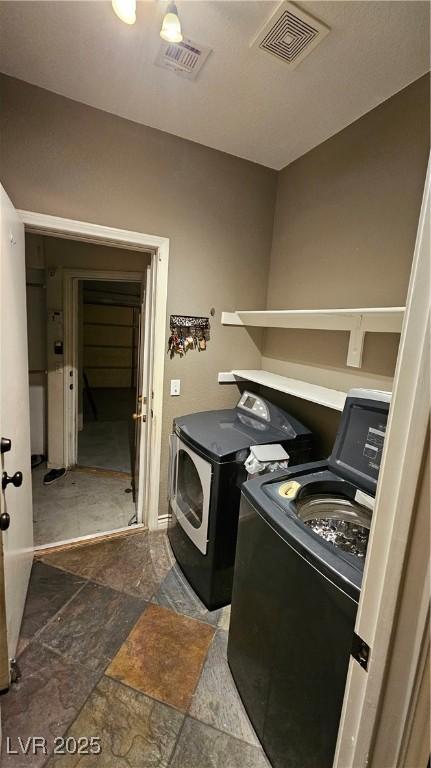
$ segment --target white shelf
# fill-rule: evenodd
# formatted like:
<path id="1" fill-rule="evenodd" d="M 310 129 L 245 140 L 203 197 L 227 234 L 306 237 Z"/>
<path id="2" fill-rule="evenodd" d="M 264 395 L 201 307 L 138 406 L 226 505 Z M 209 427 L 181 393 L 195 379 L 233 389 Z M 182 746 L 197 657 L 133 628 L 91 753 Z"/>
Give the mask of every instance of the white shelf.
<path id="1" fill-rule="evenodd" d="M 307 382 L 285 377 L 262 370 L 233 370 L 233 371 L 219 373 L 218 378 L 219 383 L 224 383 L 235 382 L 241 380 L 251 381 L 260 385 L 313 402 L 338 411 L 342 411 L 346 400 L 347 394 L 344 392 L 312 384 Z"/>
<path id="2" fill-rule="evenodd" d="M 221 324 L 237 326 L 252 326 L 272 328 L 287 328 L 344 331 L 350 332 L 350 337 L 347 358 L 347 366 L 361 367 L 365 332 L 379 332 L 400 333 L 401 331 L 405 307 L 384 307 L 377 308 L 328 309 L 316 310 L 239 310 L 235 312 L 222 312 Z"/>

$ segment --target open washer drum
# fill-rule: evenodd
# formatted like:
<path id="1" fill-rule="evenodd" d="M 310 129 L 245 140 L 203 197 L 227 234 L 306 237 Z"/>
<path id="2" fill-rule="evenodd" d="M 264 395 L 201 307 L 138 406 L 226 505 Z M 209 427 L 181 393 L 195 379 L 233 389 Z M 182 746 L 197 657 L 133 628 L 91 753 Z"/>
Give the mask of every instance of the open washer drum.
<path id="1" fill-rule="evenodd" d="M 341 486 L 340 491 L 313 492 L 313 482 L 300 490 L 298 496 L 292 504 L 299 519 L 316 534 L 337 548 L 360 558 L 365 558 L 367 548 L 372 516 L 371 509 L 346 495 L 346 490 Z M 287 482 L 279 487 L 279 495 L 283 497 L 285 492 L 289 493 L 291 483 Z M 301 493 L 302 489 L 306 493 Z"/>

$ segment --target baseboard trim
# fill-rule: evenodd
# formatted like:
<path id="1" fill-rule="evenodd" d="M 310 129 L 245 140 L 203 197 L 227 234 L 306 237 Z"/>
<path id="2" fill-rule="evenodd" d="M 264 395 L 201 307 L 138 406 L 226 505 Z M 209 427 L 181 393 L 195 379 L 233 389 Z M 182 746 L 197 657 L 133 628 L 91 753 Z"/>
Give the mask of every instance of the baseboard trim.
<path id="1" fill-rule="evenodd" d="M 158 529 L 165 529 L 168 527 L 169 515 L 170 514 L 165 514 L 158 517 Z"/>

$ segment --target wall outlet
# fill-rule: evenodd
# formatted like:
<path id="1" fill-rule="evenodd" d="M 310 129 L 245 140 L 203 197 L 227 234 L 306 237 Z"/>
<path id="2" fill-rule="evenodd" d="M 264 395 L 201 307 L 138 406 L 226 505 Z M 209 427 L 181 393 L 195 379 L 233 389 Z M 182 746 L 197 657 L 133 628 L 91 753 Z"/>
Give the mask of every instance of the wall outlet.
<path id="1" fill-rule="evenodd" d="M 180 395 L 180 380 L 176 380 L 172 379 L 170 383 L 170 392 L 171 396 L 176 396 Z"/>

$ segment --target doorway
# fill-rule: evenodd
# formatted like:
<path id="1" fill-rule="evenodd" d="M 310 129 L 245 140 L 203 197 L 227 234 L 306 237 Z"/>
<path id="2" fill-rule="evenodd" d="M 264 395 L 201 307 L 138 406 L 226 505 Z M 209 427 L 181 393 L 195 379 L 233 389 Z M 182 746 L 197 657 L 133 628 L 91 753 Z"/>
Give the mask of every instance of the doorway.
<path id="1" fill-rule="evenodd" d="M 154 529 L 158 527 L 158 492 L 160 465 L 162 387 L 164 358 L 167 279 L 167 244 L 161 246 L 136 244 L 137 233 L 109 230 L 109 239 L 88 235 L 87 227 L 100 233 L 106 228 L 57 219 L 52 233 L 33 224 L 26 227 L 26 241 L 33 236 L 56 246 L 68 256 L 56 261 L 51 256 L 42 263 L 38 253 L 28 265 L 28 295 L 44 295 L 36 314 L 45 321 L 45 346 L 45 360 L 31 362 L 30 384 L 33 398 L 38 394 L 44 409 L 37 408 L 41 438 L 38 458 L 44 455 L 47 460 L 33 471 L 35 545 L 40 549 L 144 526 Z M 65 469 L 64 476 L 47 487 L 43 481 L 50 469 Z M 73 236 L 72 231 L 60 233 L 60 220 L 65 229 L 86 227 L 85 238 Z M 29 309 L 29 343 L 35 335 L 34 312 Z M 69 257 L 72 246 L 84 249 L 75 261 Z M 105 254 L 105 259 L 92 257 L 88 249 Z M 115 243 L 117 232 L 122 241 Z M 131 235 L 130 245 L 124 238 Z"/>
<path id="2" fill-rule="evenodd" d="M 120 472 L 132 477 L 135 458 L 135 423 L 133 419 L 136 403 L 140 323 L 143 284 L 136 282 L 120 282 L 97 280 L 81 280 L 78 285 L 78 326 L 79 330 L 78 369 L 78 466 Z"/>
<path id="3" fill-rule="evenodd" d="M 29 378 L 34 412 L 41 414 L 34 395 L 39 394 L 33 381 L 37 373 L 35 355 L 44 349 L 44 359 L 36 363 L 46 371 L 45 394 L 48 418 L 42 432 L 46 432 L 45 449 L 36 455 L 32 474 L 35 544 L 40 547 L 121 530 L 144 522 L 137 514 L 137 461 L 140 451 L 137 391 L 142 389 L 141 349 L 148 348 L 144 314 L 147 275 L 151 275 L 150 254 L 117 251 L 96 245 L 32 235 L 26 237 L 28 278 L 27 282 L 28 332 L 31 365 Z M 124 267 L 141 267 L 141 271 L 84 270 L 69 268 L 82 262 L 99 267 L 108 264 L 120 255 Z M 35 251 L 44 283 L 44 302 L 36 301 Z M 70 287 L 71 293 L 72 334 L 65 331 L 63 319 Z M 67 464 L 61 452 L 62 445 L 70 442 L 75 446 L 75 458 Z M 41 419 L 32 418 L 31 431 L 33 444 L 37 442 Z M 74 368 L 66 375 L 66 363 L 71 354 Z M 61 378 L 69 395 L 60 400 Z M 58 439 L 62 427 L 65 440 Z"/>

